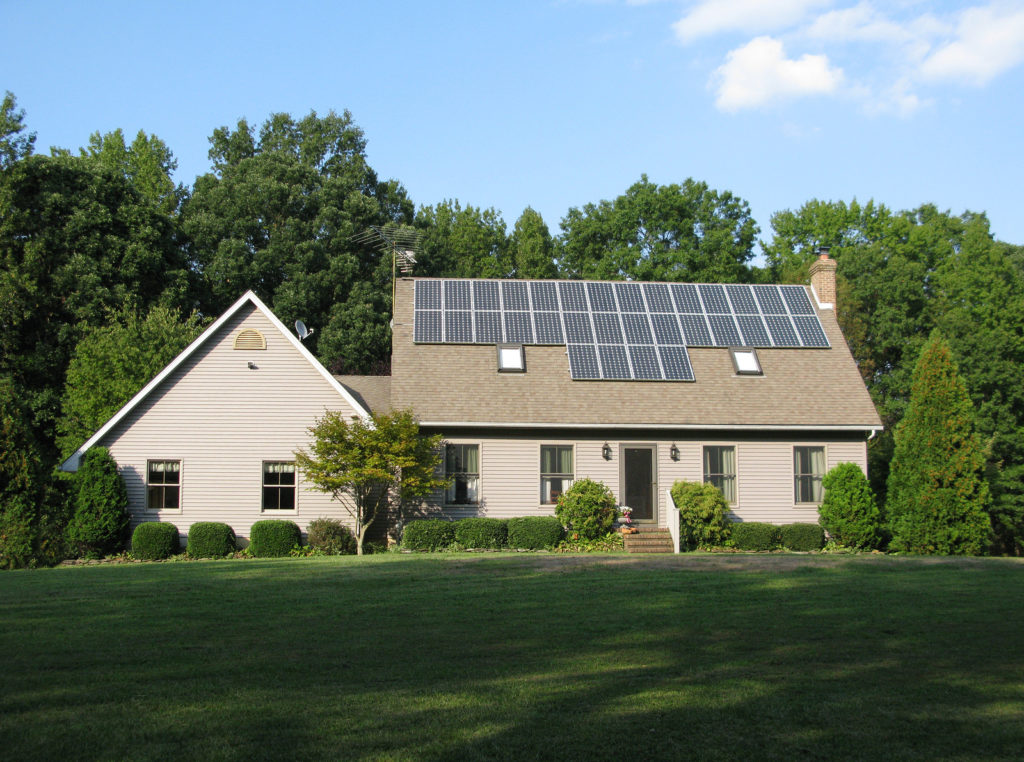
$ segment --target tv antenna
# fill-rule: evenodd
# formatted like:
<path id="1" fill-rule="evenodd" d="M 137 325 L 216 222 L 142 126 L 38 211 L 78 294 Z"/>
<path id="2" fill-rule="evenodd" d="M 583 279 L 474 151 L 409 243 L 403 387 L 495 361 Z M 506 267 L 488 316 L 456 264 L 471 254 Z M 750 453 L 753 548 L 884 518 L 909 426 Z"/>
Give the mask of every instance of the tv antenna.
<path id="1" fill-rule="evenodd" d="M 309 329 L 302 320 L 295 320 L 295 330 L 300 342 L 304 340 L 314 333 L 315 329 Z"/>
<path id="2" fill-rule="evenodd" d="M 390 253 L 392 258 L 392 309 L 394 313 L 396 275 L 399 272 L 404 275 L 411 273 L 414 265 L 417 263 L 416 252 L 422 237 L 422 232 L 409 226 L 390 223 L 384 226 L 371 226 L 365 230 L 352 236 L 350 240 L 363 244 L 373 245 L 385 253 Z"/>

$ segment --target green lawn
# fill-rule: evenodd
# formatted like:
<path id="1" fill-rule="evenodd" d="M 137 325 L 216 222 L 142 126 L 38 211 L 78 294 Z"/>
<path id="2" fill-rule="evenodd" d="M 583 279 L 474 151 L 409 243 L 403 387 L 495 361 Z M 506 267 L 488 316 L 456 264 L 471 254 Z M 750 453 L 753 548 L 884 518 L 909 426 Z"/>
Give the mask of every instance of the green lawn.
<path id="1" fill-rule="evenodd" d="M 1011 559 L 944 560 L 874 557 L 772 556 L 585 557 L 450 554 L 91 566 L 0 574 L 0 756 L 4 759 L 278 759 L 282 758 L 499 759 L 789 758 L 1024 759 L 1024 564 Z"/>

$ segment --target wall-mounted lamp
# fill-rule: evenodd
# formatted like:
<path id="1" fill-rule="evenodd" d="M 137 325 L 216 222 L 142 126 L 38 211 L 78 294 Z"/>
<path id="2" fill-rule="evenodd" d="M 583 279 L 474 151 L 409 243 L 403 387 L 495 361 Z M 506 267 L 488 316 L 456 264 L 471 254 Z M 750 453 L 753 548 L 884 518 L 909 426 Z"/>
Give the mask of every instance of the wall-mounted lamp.
<path id="1" fill-rule="evenodd" d="M 256 363 L 252 361 L 248 361 L 247 364 L 248 369 L 253 370 L 257 369 L 257 367 Z"/>
<path id="2" fill-rule="evenodd" d="M 679 459 L 680 452 L 678 448 L 674 442 L 673 442 L 670 448 L 670 453 L 669 451 L 670 456 L 673 461 L 678 461 Z"/>
<path id="3" fill-rule="evenodd" d="M 611 460 L 612 454 L 612 450 L 609 444 L 606 442 L 602 448 L 602 455 L 605 460 Z"/>

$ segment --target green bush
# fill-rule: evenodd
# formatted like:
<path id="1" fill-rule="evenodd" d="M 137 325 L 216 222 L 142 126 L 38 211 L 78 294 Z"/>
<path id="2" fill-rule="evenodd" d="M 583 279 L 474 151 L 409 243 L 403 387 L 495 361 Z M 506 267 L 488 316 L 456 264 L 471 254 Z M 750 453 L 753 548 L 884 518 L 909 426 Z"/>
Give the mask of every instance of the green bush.
<path id="1" fill-rule="evenodd" d="M 465 548 L 478 548 L 495 549 L 505 547 L 508 539 L 508 529 L 506 520 L 485 517 L 464 519 L 455 522 L 454 531 L 455 542 Z"/>
<path id="2" fill-rule="evenodd" d="M 573 539 L 592 540 L 605 536 L 610 531 L 617 516 L 616 501 L 608 487 L 599 482 L 588 479 L 582 479 L 577 481 L 566 491 L 559 496 L 556 506 L 556 515 Z"/>
<path id="3" fill-rule="evenodd" d="M 307 531 L 308 537 L 308 543 L 310 547 L 331 555 L 353 554 L 357 551 L 355 538 L 351 530 L 339 520 L 327 518 L 318 518 L 310 523 Z"/>
<path id="4" fill-rule="evenodd" d="M 824 530 L 819 524 L 805 523 L 793 523 L 779 526 L 779 533 L 781 545 L 789 550 L 803 552 L 820 550 L 824 545 Z"/>
<path id="5" fill-rule="evenodd" d="M 126 543 L 130 519 L 127 509 L 128 505 L 127 490 L 113 458 L 105 447 L 92 447 L 83 457 L 75 478 L 74 514 L 67 528 L 67 538 L 72 550 L 81 557 L 94 558 L 122 550 Z"/>
<path id="6" fill-rule="evenodd" d="M 879 548 L 883 540 L 883 519 L 868 481 L 861 469 L 855 463 L 840 463 L 823 476 L 824 499 L 819 509 L 821 524 L 834 540 L 849 548 L 866 549 Z"/>
<path id="7" fill-rule="evenodd" d="M 441 519 L 420 519 L 411 521 L 405 525 L 403 532 L 403 544 L 407 549 L 425 551 L 434 551 L 450 547 L 455 541 L 454 522 Z"/>
<path id="8" fill-rule="evenodd" d="M 554 548 L 563 537 L 563 526 L 556 516 L 533 516 L 508 519 L 508 546 L 513 549 L 526 549 L 533 550 Z"/>
<path id="9" fill-rule="evenodd" d="M 692 549 L 700 547 L 711 547 L 723 545 L 730 537 L 731 525 L 727 516 L 728 504 L 720 490 L 712 484 L 699 482 L 677 481 L 672 485 L 671 494 L 674 502 L 680 514 L 680 541 L 681 549 Z"/>
<path id="10" fill-rule="evenodd" d="M 226 524 L 219 522 L 197 522 L 191 526 L 188 535 L 186 553 L 193 558 L 213 558 L 225 556 L 236 551 L 236 541 L 235 534 L 232 528 Z"/>
<path id="11" fill-rule="evenodd" d="M 145 522 L 138 525 L 132 535 L 131 550 L 134 557 L 141 560 L 159 560 L 168 558 L 180 549 L 179 531 L 174 524 L 163 522 Z"/>
<path id="12" fill-rule="evenodd" d="M 253 524 L 250 531 L 249 550 L 255 557 L 262 558 L 287 556 L 293 548 L 301 544 L 301 530 L 295 522 L 288 520 L 269 519 L 257 521 Z"/>
<path id="13" fill-rule="evenodd" d="M 735 547 L 741 550 L 761 551 L 770 550 L 778 546 L 779 542 L 779 528 L 771 524 L 759 522 L 736 522 L 730 527 L 732 539 Z"/>

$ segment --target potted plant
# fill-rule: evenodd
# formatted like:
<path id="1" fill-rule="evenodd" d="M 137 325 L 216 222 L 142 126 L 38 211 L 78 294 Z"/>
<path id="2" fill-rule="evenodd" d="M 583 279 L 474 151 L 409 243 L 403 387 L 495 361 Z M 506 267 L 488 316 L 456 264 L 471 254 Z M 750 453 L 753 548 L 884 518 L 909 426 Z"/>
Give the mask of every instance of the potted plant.
<path id="1" fill-rule="evenodd" d="M 620 529 L 622 534 L 632 534 L 638 531 L 635 527 L 632 526 L 632 509 L 627 506 L 620 506 L 618 509 L 620 523 L 621 523 Z"/>

